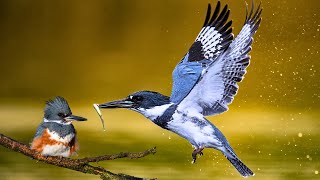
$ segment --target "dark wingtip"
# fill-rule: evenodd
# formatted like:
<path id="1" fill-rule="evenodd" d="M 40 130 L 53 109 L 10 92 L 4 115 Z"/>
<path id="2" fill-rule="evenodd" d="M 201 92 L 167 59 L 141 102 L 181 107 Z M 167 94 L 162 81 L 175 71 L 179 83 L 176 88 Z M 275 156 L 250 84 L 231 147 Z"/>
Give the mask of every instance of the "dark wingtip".
<path id="1" fill-rule="evenodd" d="M 246 8 L 246 15 L 245 19 L 244 24 L 246 24 L 248 20 L 248 4 L 245 0 Z"/>
<path id="2" fill-rule="evenodd" d="M 254 1 L 252 0 L 252 6 L 250 10 L 250 14 L 248 9 L 248 5 L 246 2 L 246 14 L 245 23 L 243 24 L 248 24 L 256 26 L 256 25 L 261 18 L 261 14 L 263 9 L 261 6 L 261 0 L 258 6 L 255 11 Z"/>
<path id="3" fill-rule="evenodd" d="M 254 7 L 254 0 L 252 0 L 252 3 L 250 13 L 248 19 L 251 19 L 252 13 L 253 15 Z"/>
<path id="4" fill-rule="evenodd" d="M 209 2 L 208 6 L 205 20 L 203 26 L 204 27 L 207 25 L 210 19 L 211 11 L 211 5 Z"/>
<path id="5" fill-rule="evenodd" d="M 230 10 L 228 9 L 228 5 L 225 5 L 223 9 L 217 19 L 213 22 L 212 22 L 211 26 L 218 26 L 225 23 L 227 20 L 229 16 Z"/>
<path id="6" fill-rule="evenodd" d="M 219 0 L 217 3 L 217 6 L 221 7 L 219 6 L 221 6 L 221 2 Z"/>
<path id="7" fill-rule="evenodd" d="M 212 15 L 210 20 L 209 23 L 210 24 L 212 24 L 216 19 L 220 11 L 221 3 L 222 2 L 218 1 L 215 9 L 213 15 Z"/>

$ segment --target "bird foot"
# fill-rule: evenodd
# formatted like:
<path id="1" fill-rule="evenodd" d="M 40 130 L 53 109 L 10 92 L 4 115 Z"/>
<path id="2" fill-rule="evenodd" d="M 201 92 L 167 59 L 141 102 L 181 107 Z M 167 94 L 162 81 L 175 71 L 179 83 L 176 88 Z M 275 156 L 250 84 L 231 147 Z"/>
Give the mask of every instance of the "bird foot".
<path id="1" fill-rule="evenodd" d="M 198 153 L 200 156 L 203 156 L 203 152 L 201 151 L 205 148 L 197 148 L 199 149 L 195 149 L 192 153 L 192 158 L 193 158 L 192 163 L 193 165 L 196 161 Z"/>

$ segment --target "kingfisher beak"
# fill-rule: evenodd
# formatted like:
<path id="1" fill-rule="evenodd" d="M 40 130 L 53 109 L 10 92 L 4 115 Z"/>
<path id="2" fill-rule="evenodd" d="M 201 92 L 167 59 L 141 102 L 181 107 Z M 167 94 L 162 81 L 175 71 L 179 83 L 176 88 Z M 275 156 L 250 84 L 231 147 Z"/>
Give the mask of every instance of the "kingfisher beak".
<path id="1" fill-rule="evenodd" d="M 119 100 L 105 103 L 103 104 L 99 104 L 98 107 L 101 108 L 132 108 L 134 104 L 133 102 L 125 99 L 121 100 Z"/>
<path id="2" fill-rule="evenodd" d="M 74 121 L 72 120 L 81 121 L 86 121 L 87 119 L 83 117 L 79 116 L 71 115 L 64 118 L 66 121 Z"/>

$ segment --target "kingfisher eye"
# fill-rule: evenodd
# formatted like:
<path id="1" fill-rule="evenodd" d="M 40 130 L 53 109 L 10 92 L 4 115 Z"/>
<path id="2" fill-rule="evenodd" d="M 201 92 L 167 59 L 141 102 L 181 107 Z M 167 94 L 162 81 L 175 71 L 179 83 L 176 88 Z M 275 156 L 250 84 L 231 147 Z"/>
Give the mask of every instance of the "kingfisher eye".
<path id="1" fill-rule="evenodd" d="M 133 101 L 140 102 L 144 99 L 143 98 L 142 96 L 133 96 L 132 99 Z"/>
<path id="2" fill-rule="evenodd" d="M 62 113 L 58 113 L 59 118 L 60 117 L 64 117 L 64 114 Z"/>

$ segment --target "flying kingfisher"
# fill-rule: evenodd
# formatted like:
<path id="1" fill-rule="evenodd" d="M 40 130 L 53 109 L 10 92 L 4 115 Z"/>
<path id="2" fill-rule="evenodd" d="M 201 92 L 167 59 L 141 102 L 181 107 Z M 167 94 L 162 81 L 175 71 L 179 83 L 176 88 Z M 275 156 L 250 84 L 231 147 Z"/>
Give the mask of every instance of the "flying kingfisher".
<path id="1" fill-rule="evenodd" d="M 50 100 L 46 102 L 44 113 L 44 117 L 43 121 L 39 126 L 37 130 L 33 140 L 31 144 L 31 149 L 35 150 L 46 156 L 59 156 L 68 157 L 74 154 L 78 151 L 78 146 L 76 136 L 76 131 L 72 123 L 73 120 L 79 121 L 86 121 L 87 119 L 82 117 L 73 115 L 67 101 L 63 98 L 58 96 L 54 100 Z"/>
<path id="2" fill-rule="evenodd" d="M 258 8 L 255 10 L 253 2 L 250 12 L 248 14 L 248 4 L 246 7 L 247 10 L 245 22 L 238 36 L 234 38 L 232 32 L 232 21 L 228 21 L 230 11 L 226 4 L 221 11 L 221 5 L 219 1 L 213 13 L 211 13 L 211 5 L 209 4 L 204 24 L 199 34 L 189 50 L 175 68 L 173 72 L 173 84 L 171 96 L 168 97 L 157 92 L 147 91 L 141 91 L 134 93 L 124 99 L 97 105 L 101 108 L 126 108 L 140 113 L 162 128 L 169 130 L 188 140 L 195 149 L 192 153 L 193 163 L 195 162 L 198 154 L 201 155 L 204 148 L 213 148 L 222 152 L 243 177 L 253 176 L 254 174 L 238 157 L 225 137 L 217 127 L 205 118 L 205 116 L 217 115 L 228 110 L 228 105 L 233 101 L 238 89 L 237 83 L 243 79 L 246 69 L 249 64 L 250 57 L 248 54 L 251 50 L 251 45 L 253 41 L 253 36 L 260 25 L 262 9 L 259 4 Z"/>

